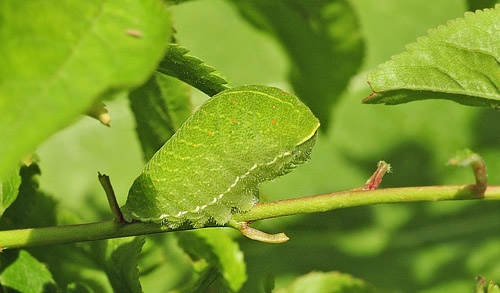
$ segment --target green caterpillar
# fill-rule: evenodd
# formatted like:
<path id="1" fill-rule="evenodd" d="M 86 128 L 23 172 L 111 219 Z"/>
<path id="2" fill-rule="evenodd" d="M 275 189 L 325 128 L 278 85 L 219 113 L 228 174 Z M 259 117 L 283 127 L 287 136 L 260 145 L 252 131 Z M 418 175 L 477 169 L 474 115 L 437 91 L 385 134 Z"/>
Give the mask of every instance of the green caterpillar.
<path id="1" fill-rule="evenodd" d="M 248 211 L 258 200 L 258 184 L 289 172 L 298 165 L 308 160 L 317 136 L 319 121 L 305 105 L 294 96 L 277 88 L 261 86 L 244 86 L 223 91 L 204 103 L 156 153 L 146 165 L 131 187 L 126 203 L 121 209 L 127 221 L 138 220 L 142 221 L 163 222 L 173 229 L 189 220 L 194 227 L 201 227 L 211 220 L 222 225 L 229 221 L 232 213 Z"/>

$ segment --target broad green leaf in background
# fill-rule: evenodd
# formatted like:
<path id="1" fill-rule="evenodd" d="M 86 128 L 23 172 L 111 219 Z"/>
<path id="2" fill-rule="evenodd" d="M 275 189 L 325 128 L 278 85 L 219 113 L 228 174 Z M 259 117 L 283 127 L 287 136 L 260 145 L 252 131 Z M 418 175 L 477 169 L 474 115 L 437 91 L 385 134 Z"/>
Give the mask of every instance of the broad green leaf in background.
<path id="1" fill-rule="evenodd" d="M 145 241 L 145 237 L 127 237 L 129 238 L 114 239 L 81 243 L 52 246 L 33 248 L 29 250 L 37 259 L 48 265 L 59 287 L 63 288 L 73 284 L 73 286 L 86 287 L 95 292 L 141 292 L 141 286 L 139 281 L 138 260 L 142 247 Z M 60 222 L 57 224 L 64 224 L 80 222 L 72 213 L 64 215 L 59 214 Z"/>
<path id="2" fill-rule="evenodd" d="M 112 287 L 123 293 L 126 288 L 131 292 L 136 292 L 140 287 L 138 279 L 137 260 L 143 240 L 131 238 L 113 240 L 32 248 L 28 250 L 31 255 L 48 266 L 55 281 L 63 289 L 69 284 L 76 282 L 80 286 L 88 287 L 97 292 L 107 292 Z M 4 214 L 0 222 L 0 228 L 8 229 L 40 227 L 82 223 L 71 211 L 61 212 L 57 207 L 57 203 L 54 199 L 38 189 L 38 177 L 41 171 L 35 162 L 28 166 L 23 166 L 20 171 L 22 182 L 19 188 L 19 195 L 16 200 Z M 5 254 L 13 252 L 7 250 Z"/>
<path id="3" fill-rule="evenodd" d="M 11 251 L 6 251 L 0 255 L 1 264 L 0 269 L 0 284 L 4 289 L 13 289 L 20 292 L 47 292 L 56 291 L 56 285 L 51 274 L 45 265 L 41 263 L 28 252 L 25 250 L 13 250 Z"/>
<path id="4" fill-rule="evenodd" d="M 428 36 L 420 38 L 417 42 L 407 46 L 407 52 L 394 56 L 392 60 L 383 64 L 368 76 L 368 81 L 374 93 L 365 99 L 363 103 L 374 103 L 397 104 L 426 99 L 447 99 L 468 105 L 494 107 L 500 107 L 500 70 L 499 66 L 500 54 L 500 6 L 495 9 L 488 9 L 474 13 L 466 13 L 465 17 L 450 21 L 445 25 L 429 31 Z"/>
<path id="5" fill-rule="evenodd" d="M 193 110 L 190 101 L 190 93 L 192 89 L 191 87 L 175 78 L 157 72 L 154 76 L 156 77 L 157 83 L 160 88 L 162 96 L 169 110 L 171 117 L 170 117 L 172 125 L 176 132 L 192 113 Z"/>
<path id="6" fill-rule="evenodd" d="M 20 172 L 22 180 L 19 190 L 19 194 L 15 201 L 5 212 L 0 221 L 0 229 L 12 229 L 54 226 L 60 224 L 76 224 L 82 222 L 69 212 L 60 214 L 55 200 L 38 189 L 38 179 L 40 172 L 38 164 L 32 162 L 29 166 L 22 166 Z M 41 262 L 50 269 L 50 274 L 60 288 L 65 288 L 67 284 L 74 282 L 89 286 L 96 292 L 109 291 L 110 286 L 105 274 L 102 270 L 91 258 L 96 256 L 95 250 L 88 249 L 91 244 L 86 244 L 63 245 L 34 248 L 29 249 L 30 258 L 37 258 L 36 262 Z M 2 259 L 3 269 L 15 258 L 16 250 L 6 250 L 0 257 L 15 255 L 9 260 Z M 23 272 L 23 267 L 12 267 L 13 273 L 19 268 Z M 95 247 L 102 242 L 93 242 Z M 63 220 L 71 217 L 72 221 Z"/>
<path id="7" fill-rule="evenodd" d="M 75 282 L 75 283 L 68 284 L 68 285 L 65 292 L 68 293 L 92 293 L 94 292 L 91 287 L 85 284 Z"/>
<path id="8" fill-rule="evenodd" d="M 267 274 L 265 274 L 262 280 L 262 285 L 264 293 L 271 293 L 273 292 L 275 288 L 275 284 L 274 275 L 273 275 L 269 273 Z"/>
<path id="9" fill-rule="evenodd" d="M 166 54 L 164 58 L 157 69 L 160 72 L 177 78 L 198 89 L 208 95 L 212 96 L 228 88 L 226 84 L 228 83 L 223 77 L 219 76 L 214 68 L 205 64 L 202 60 L 194 56 L 188 55 L 189 50 L 176 44 L 169 44 Z"/>
<path id="10" fill-rule="evenodd" d="M 141 252 L 138 268 L 139 268 L 141 285 L 144 292 L 169 292 L 186 284 L 196 273 L 191 260 L 187 258 L 185 253 L 178 245 L 177 236 L 173 233 L 161 233 L 163 234 L 149 235 L 145 244 Z"/>
<path id="11" fill-rule="evenodd" d="M 29 249 L 30 253 L 49 267 L 51 272 L 59 287 L 63 288 L 70 287 L 85 288 L 92 292 L 140 292 L 140 286 L 138 278 L 137 261 L 139 254 L 141 244 L 133 241 L 133 238 L 121 239 L 123 243 L 112 242 L 115 240 L 107 240 L 70 244 L 33 248 Z M 63 225 L 68 222 L 62 222 Z"/>
<path id="12" fill-rule="evenodd" d="M 163 1 L 169 4 L 179 4 L 184 2 L 193 1 L 191 0 L 165 0 Z"/>
<path id="13" fill-rule="evenodd" d="M 19 167 L 15 167 L 11 172 L 6 173 L 6 175 L 0 182 L 0 218 L 8 207 L 12 204 L 17 197 L 19 192 L 18 188 L 21 183 L 21 177 L 19 174 Z"/>
<path id="14" fill-rule="evenodd" d="M 56 224 L 56 219 L 55 212 L 57 204 L 56 200 L 49 196 L 38 190 L 39 185 L 38 178 L 41 172 L 37 163 L 31 163 L 30 166 L 24 166 L 20 168 L 21 183 L 19 186 L 19 194 L 16 199 L 9 208 L 4 212 L 3 216 L 0 220 L 0 229 L 28 228 L 52 226 Z"/>
<path id="15" fill-rule="evenodd" d="M 277 290 L 276 293 L 292 293 L 296 292 L 299 293 L 304 292 L 327 293 L 365 293 L 386 292 L 377 289 L 371 285 L 364 282 L 364 281 L 347 274 L 343 274 L 339 272 L 329 272 L 325 273 L 321 272 L 313 272 L 296 279 L 288 288 Z"/>
<path id="16" fill-rule="evenodd" d="M 130 106 L 134 114 L 136 122 L 136 129 L 143 152 L 145 161 L 149 161 L 153 155 L 177 130 L 192 113 L 192 108 L 190 102 L 190 90 L 189 86 L 175 78 L 156 72 L 146 83 L 129 94 Z"/>
<path id="17" fill-rule="evenodd" d="M 323 125 L 323 130 L 327 130 L 332 108 L 346 87 L 351 77 L 355 74 L 363 59 L 363 44 L 356 15 L 347 1 L 328 1 L 318 0 L 305 2 L 293 0 L 265 1 L 232 0 L 232 2 L 239 8 L 241 13 L 252 23 L 259 28 L 273 35 L 282 45 L 291 60 L 290 79 L 293 87 L 304 103 L 310 107 Z"/>
<path id="18" fill-rule="evenodd" d="M 105 268 L 109 280 L 115 292 L 142 292 L 141 285 L 139 281 L 139 271 L 137 268 L 139 255 L 146 238 L 137 236 L 119 239 L 112 239 L 107 241 L 106 261 Z"/>
<path id="19" fill-rule="evenodd" d="M 170 26 L 169 15 L 162 3 L 156 0 L 136 1 L 101 0 L 89 1 L 25 1 L 8 0 L 0 2 L 0 37 L 3 41 L 0 49 L 0 131 L 1 136 L 0 149 L 3 158 L 0 163 L 0 177 L 24 156 L 35 149 L 39 143 L 58 130 L 73 122 L 80 114 L 85 113 L 99 95 L 112 89 L 128 88 L 137 85 L 146 80 L 162 57 L 170 37 Z M 140 36 L 134 35 L 130 31 L 140 32 Z"/>
<path id="20" fill-rule="evenodd" d="M 179 243 L 180 247 L 195 261 L 200 260 L 205 260 L 209 265 L 217 267 L 218 271 L 225 281 L 224 282 L 232 291 L 239 291 L 246 280 L 246 268 L 242 253 L 239 248 L 238 244 L 231 239 L 224 231 L 217 229 L 204 229 L 202 230 L 189 231 L 178 233 Z"/>
<path id="21" fill-rule="evenodd" d="M 467 0 L 467 5 L 468 3 L 469 10 L 474 11 L 479 9 L 490 8 L 494 7 L 495 4 L 499 2 L 496 0 Z"/>
<path id="22" fill-rule="evenodd" d="M 191 280 L 188 285 L 186 285 L 178 291 L 185 292 L 193 292 L 191 293 L 212 291 L 217 292 L 225 292 L 229 291 L 227 285 L 219 280 L 220 275 L 217 267 L 213 265 L 209 264 L 206 261 L 202 260 L 194 263 L 193 267 L 197 273 Z"/>

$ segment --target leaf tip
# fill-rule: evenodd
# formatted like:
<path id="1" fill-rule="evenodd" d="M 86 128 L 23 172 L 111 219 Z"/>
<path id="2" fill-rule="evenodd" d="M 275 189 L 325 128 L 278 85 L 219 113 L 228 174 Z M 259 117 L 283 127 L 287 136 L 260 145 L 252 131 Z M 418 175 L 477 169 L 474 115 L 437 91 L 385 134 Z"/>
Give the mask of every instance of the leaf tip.
<path id="1" fill-rule="evenodd" d="M 94 118 L 101 122 L 104 125 L 110 127 L 111 118 L 109 114 L 105 104 L 101 102 L 98 102 L 92 106 L 87 112 L 86 114 L 89 116 Z"/>
<path id="2" fill-rule="evenodd" d="M 372 92 L 369 96 L 365 97 L 362 101 L 362 104 L 373 104 L 377 102 L 373 100 L 376 100 L 376 96 L 379 94 L 376 92 Z"/>

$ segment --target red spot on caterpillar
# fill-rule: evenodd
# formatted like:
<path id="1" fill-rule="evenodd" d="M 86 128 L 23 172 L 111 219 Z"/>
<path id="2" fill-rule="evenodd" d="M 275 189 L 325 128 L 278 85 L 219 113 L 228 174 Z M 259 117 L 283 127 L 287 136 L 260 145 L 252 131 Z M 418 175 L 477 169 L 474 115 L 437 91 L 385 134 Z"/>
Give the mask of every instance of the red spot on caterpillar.
<path id="1" fill-rule="evenodd" d="M 208 131 L 209 136 L 212 132 L 210 131 Z"/>
<path id="2" fill-rule="evenodd" d="M 235 104 L 237 102 L 234 100 L 232 100 L 232 103 Z"/>
<path id="3" fill-rule="evenodd" d="M 285 95 L 285 92 L 280 93 L 283 95 Z"/>
<path id="4" fill-rule="evenodd" d="M 236 119 L 233 119 L 232 122 L 235 123 L 236 123 Z"/>
<path id="5" fill-rule="evenodd" d="M 202 112 L 203 113 L 207 112 L 203 109 Z"/>
<path id="6" fill-rule="evenodd" d="M 274 109 L 276 109 L 276 106 L 274 105 L 271 107 Z"/>
<path id="7" fill-rule="evenodd" d="M 295 94 L 291 93 L 289 94 L 293 96 Z"/>
<path id="8" fill-rule="evenodd" d="M 272 124 L 276 124 L 276 120 L 272 120 L 272 122 L 271 120 Z"/>
<path id="9" fill-rule="evenodd" d="M 191 127 L 188 125 L 185 127 L 188 129 Z"/>

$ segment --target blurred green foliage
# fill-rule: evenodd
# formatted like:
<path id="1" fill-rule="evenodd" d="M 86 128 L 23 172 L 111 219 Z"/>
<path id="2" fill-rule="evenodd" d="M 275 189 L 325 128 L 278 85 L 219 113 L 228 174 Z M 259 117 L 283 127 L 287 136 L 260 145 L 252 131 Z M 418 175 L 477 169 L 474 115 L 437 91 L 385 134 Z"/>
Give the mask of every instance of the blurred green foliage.
<path id="1" fill-rule="evenodd" d="M 5 156 L 0 162 L 0 177 L 17 165 L 18 161 L 31 152 L 50 135 L 74 122 L 75 117 L 89 110 L 96 98 L 104 93 L 137 86 L 144 82 L 164 53 L 167 43 L 171 36 L 171 30 L 168 11 L 162 8 L 162 4 L 155 0 L 143 1 L 126 0 L 128 1 L 87 1 L 83 2 L 61 1 L 4 1 L 0 2 L 0 37 L 4 40 L 0 50 L 0 112 L 0 130 L 3 138 L 0 142 L 0 152 Z M 136 30 L 143 36 L 140 41 L 127 32 Z M 138 55 L 138 50 L 144 54 Z"/>
<path id="2" fill-rule="evenodd" d="M 392 164 L 394 172 L 385 177 L 381 187 L 473 183 L 474 177 L 468 169 L 450 167 L 445 164 L 457 149 L 471 148 L 483 157 L 488 167 L 490 184 L 500 183 L 500 113 L 491 109 L 478 109 L 444 101 L 426 101 L 396 106 L 362 105 L 361 100 L 371 93 L 365 75 L 391 56 L 403 51 L 405 45 L 426 34 L 426 30 L 463 15 L 469 8 L 482 8 L 485 1 L 438 0 L 431 3 L 417 0 L 397 1 L 352 0 L 340 2 L 351 7 L 358 24 L 362 51 L 357 53 L 361 63 L 338 73 L 331 63 L 321 74 L 341 75 L 346 85 L 334 91 L 332 108 L 324 107 L 329 127 L 320 134 L 310 162 L 288 175 L 262 186 L 261 199 L 275 200 L 349 189 L 364 184 L 380 159 Z M 242 292 L 259 292 L 273 277 L 275 288 L 287 288 L 296 277 L 315 271 L 337 271 L 355 276 L 381 288 L 406 292 L 471 292 L 475 286 L 475 275 L 498 281 L 500 274 L 499 202 L 439 202 L 359 207 L 312 215 L 303 215 L 258 222 L 256 227 L 271 232 L 286 232 L 291 240 L 285 244 L 273 245 L 251 241 L 236 234 L 231 234 L 238 242 L 246 263 L 247 280 Z M 111 177 L 120 203 L 124 203 L 128 189 L 143 165 L 141 148 L 135 132 L 134 118 L 123 93 L 118 93 L 108 104 L 113 126 L 107 128 L 86 117 L 54 135 L 38 148 L 42 173 L 40 188 L 58 199 L 61 210 L 71 210 L 70 221 L 57 220 L 59 224 L 110 219 L 106 200 L 97 180 L 97 171 L 105 172 Z M 190 54 L 220 70 L 233 86 L 248 84 L 274 85 L 293 92 L 298 81 L 290 78 L 298 66 L 283 40 L 273 31 L 257 29 L 241 11 L 238 1 L 201 0 L 185 2 L 171 8 L 176 41 L 191 50 Z M 139 261 L 141 285 L 145 292 L 167 291 L 182 286 L 200 275 L 193 263 L 178 246 L 174 235 L 148 236 Z M 94 290 L 110 290 L 111 286 L 102 280 L 106 277 L 99 269 L 105 262 L 110 243 L 104 241 L 60 247 L 34 249 L 29 252 L 53 269 L 45 282 L 69 283 L 69 277 L 88 282 Z M 209 97 L 192 89 L 192 102 L 196 106 Z M 72 264 L 42 257 L 57 251 Z M 294 52 L 308 49 L 309 42 L 294 42 Z M 293 37 L 294 27 L 282 24 L 280 28 Z M 54 203 L 43 194 L 42 200 L 53 209 Z M 325 56 L 313 56 L 321 61 Z"/>

